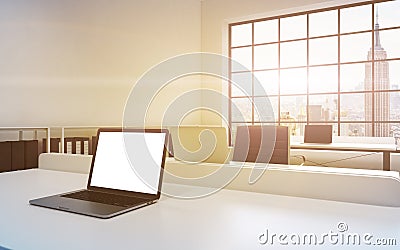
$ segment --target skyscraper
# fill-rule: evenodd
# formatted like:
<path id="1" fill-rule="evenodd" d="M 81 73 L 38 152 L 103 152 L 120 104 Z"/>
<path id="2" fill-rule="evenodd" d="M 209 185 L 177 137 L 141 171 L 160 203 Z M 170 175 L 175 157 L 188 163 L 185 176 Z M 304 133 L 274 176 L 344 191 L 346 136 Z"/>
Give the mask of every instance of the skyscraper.
<path id="1" fill-rule="evenodd" d="M 378 14 L 377 14 L 374 34 L 375 38 L 374 45 L 368 52 L 368 61 L 372 61 L 374 57 L 374 70 L 372 70 L 372 63 L 368 62 L 365 65 L 365 90 L 373 90 L 377 91 L 382 90 L 386 90 L 390 88 L 389 77 L 389 65 L 387 61 L 381 61 L 387 59 L 387 54 L 380 42 L 379 26 L 378 19 Z M 390 96 L 388 92 L 376 92 L 372 98 L 368 93 L 365 97 L 365 117 L 366 121 L 372 121 L 374 116 L 375 124 L 373 128 L 371 123 L 367 123 L 365 134 L 367 136 L 389 136 L 390 132 L 390 127 L 388 123 L 379 123 L 379 121 L 389 121 L 390 100 Z M 374 98 L 374 101 L 371 99 Z"/>

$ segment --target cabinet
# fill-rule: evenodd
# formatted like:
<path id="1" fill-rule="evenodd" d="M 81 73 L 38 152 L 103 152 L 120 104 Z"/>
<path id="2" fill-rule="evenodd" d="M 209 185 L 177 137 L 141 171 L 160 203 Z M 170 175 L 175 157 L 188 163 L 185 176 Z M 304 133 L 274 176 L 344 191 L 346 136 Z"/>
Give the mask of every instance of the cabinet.
<path id="1" fill-rule="evenodd" d="M 36 140 L 32 140 L 28 141 L 24 141 L 24 169 L 38 168 L 38 141 Z"/>
<path id="2" fill-rule="evenodd" d="M 0 172 L 2 172 L 11 171 L 12 161 L 11 146 L 11 142 L 0 142 Z"/>
<path id="3" fill-rule="evenodd" d="M 68 137 L 64 138 L 64 152 L 62 153 L 79 154 L 92 154 L 92 143 L 88 137 Z M 50 152 L 61 153 L 61 139 L 59 138 L 51 138 L 50 141 Z M 43 152 L 46 152 L 47 140 L 48 139 L 43 139 Z"/>
<path id="4" fill-rule="evenodd" d="M 25 150 L 24 141 L 11 141 L 11 170 L 13 171 L 18 170 L 22 170 L 24 169 L 25 161 Z"/>
<path id="5" fill-rule="evenodd" d="M 38 140 L 32 140 L 30 141 L 12 141 L 0 142 L 0 172 L 12 171 L 33 168 L 38 168 Z"/>

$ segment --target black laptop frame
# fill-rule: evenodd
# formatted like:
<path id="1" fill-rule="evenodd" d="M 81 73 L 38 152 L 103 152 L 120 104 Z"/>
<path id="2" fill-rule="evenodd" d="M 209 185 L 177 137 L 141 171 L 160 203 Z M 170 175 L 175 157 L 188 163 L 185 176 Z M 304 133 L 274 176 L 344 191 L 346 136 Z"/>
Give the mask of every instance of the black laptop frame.
<path id="1" fill-rule="evenodd" d="M 166 129 L 153 129 L 131 128 L 99 128 L 97 132 L 97 142 L 101 138 L 99 137 L 101 132 L 122 132 L 122 133 L 126 132 L 149 133 L 165 133 L 164 147 L 163 152 L 162 161 L 160 169 L 160 175 L 157 194 L 151 194 L 132 191 L 118 190 L 120 189 L 104 188 L 100 187 L 90 186 L 94 165 L 96 157 L 97 147 L 97 143 L 93 154 L 90 171 L 87 183 L 87 190 L 100 192 L 121 195 L 132 197 L 142 198 L 148 200 L 158 200 L 161 195 L 161 189 L 164 169 L 165 161 L 167 150 L 167 146 L 169 138 L 169 131 Z"/>

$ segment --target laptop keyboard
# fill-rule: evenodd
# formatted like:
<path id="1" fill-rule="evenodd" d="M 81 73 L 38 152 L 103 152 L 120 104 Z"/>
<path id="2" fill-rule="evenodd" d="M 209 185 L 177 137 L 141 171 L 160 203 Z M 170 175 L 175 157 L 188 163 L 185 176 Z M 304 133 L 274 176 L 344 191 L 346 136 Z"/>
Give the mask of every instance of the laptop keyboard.
<path id="1" fill-rule="evenodd" d="M 132 197 L 105 193 L 86 190 L 82 190 L 84 191 L 80 191 L 60 196 L 62 197 L 75 199 L 88 201 L 100 203 L 105 204 L 121 206 L 126 207 L 141 203 L 147 200 L 144 199 L 135 197 Z"/>

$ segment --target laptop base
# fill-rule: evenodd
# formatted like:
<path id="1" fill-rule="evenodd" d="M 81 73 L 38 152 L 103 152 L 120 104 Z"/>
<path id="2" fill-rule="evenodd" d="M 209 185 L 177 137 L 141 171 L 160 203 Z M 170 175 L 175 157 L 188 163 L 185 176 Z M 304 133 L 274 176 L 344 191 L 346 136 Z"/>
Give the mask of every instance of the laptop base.
<path id="1" fill-rule="evenodd" d="M 63 194 L 55 195 L 47 197 L 36 199 L 30 200 L 29 204 L 37 206 L 59 210 L 73 213 L 85 215 L 93 217 L 107 219 L 123 213 L 149 205 L 154 203 L 157 201 L 145 201 L 139 204 L 133 205 L 129 207 L 113 205 L 105 204 L 94 202 L 75 199 L 67 198 L 62 196 L 69 193 L 65 193 Z"/>

